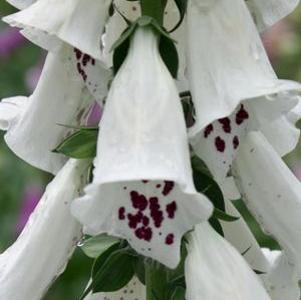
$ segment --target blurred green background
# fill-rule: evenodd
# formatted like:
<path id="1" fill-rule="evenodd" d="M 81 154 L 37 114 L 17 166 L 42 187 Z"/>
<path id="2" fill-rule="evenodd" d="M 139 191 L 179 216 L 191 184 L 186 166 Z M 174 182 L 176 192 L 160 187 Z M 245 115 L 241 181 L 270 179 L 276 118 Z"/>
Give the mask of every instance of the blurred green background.
<path id="1" fill-rule="evenodd" d="M 0 253 L 6 249 L 16 238 L 28 211 L 36 202 L 37 194 L 42 193 L 47 182 L 51 179 L 50 175 L 41 172 L 31 167 L 19 159 L 7 148 L 3 139 L 3 133 L 0 133 Z M 0 21 L 0 99 L 16 95 L 30 95 L 39 74 L 45 55 L 42 50 L 17 36 L 17 42 L 6 37 L 6 43 L 10 45 L 10 50 L 5 49 L 6 45 L 2 42 L 3 36 L 8 35 L 8 26 Z M 267 50 L 277 73 L 279 77 L 301 81 L 301 8 L 288 18 L 276 25 L 263 36 Z M 44 300 L 72 300 L 77 298 L 87 283 L 92 262 L 82 254 L 78 249 L 66 271 L 57 281 L 46 296 Z M 278 246 L 267 237 L 263 235 L 256 224 L 242 206 L 244 213 L 250 222 L 252 229 L 260 238 L 261 245 L 274 248 Z M 300 179 L 301 177 L 300 145 L 297 150 L 285 159 Z M 0 0 L 0 17 L 15 11 L 3 0 Z"/>

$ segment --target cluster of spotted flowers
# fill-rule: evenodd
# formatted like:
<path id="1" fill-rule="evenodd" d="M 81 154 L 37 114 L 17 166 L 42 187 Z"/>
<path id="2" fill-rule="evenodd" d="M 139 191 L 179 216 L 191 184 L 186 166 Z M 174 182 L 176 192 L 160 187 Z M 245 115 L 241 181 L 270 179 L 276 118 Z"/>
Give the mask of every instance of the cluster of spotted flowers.
<path id="1" fill-rule="evenodd" d="M 3 18 L 10 26 L 18 27 L 26 38 L 49 52 L 38 85 L 31 96 L 3 99 L 0 105 L 0 129 L 6 130 L 5 141 L 15 154 L 30 164 L 55 175 L 25 228 L 15 243 L 0 256 L 0 298 L 4 300 L 40 300 L 55 278 L 62 272 L 83 234 L 117 240 L 127 249 L 127 256 L 142 260 L 145 266 L 144 276 L 135 271 L 121 277 L 118 287 L 107 288 L 108 282 L 94 282 L 104 274 L 98 272 L 84 294 L 85 299 L 107 299 L 268 300 L 300 300 L 299 281 L 301 277 L 301 185 L 280 158 L 296 147 L 300 135 L 294 123 L 299 119 L 301 85 L 295 82 L 278 79 L 270 64 L 260 38 L 260 33 L 291 12 L 298 4 L 298 0 L 140 0 L 8 0 L 21 11 Z M 282 251 L 262 250 L 245 222 L 231 201 L 241 197 L 264 230 L 277 240 Z M 152 269 L 163 269 L 168 274 L 182 265 L 184 284 L 175 287 L 163 297 L 153 280 Z M 200 166 L 191 165 L 191 161 L 203 161 L 216 187 L 222 190 L 224 203 L 221 208 L 207 192 L 211 185 L 205 186 Z M 96 101 L 103 109 L 98 128 L 89 127 L 89 118 Z M 182 107 L 186 103 L 190 107 L 192 121 L 188 129 Z M 118 277 L 123 269 L 110 271 Z M 91 158 L 93 158 L 93 173 L 91 177 Z M 116 249 L 114 242 L 108 250 Z"/>

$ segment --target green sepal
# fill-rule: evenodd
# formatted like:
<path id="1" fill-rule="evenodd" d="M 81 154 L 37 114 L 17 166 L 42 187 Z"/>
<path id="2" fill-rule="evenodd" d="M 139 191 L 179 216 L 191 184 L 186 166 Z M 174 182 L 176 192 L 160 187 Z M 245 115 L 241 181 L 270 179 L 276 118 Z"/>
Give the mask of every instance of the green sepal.
<path id="1" fill-rule="evenodd" d="M 98 133 L 98 128 L 81 128 L 70 136 L 68 137 L 55 148 L 52 152 L 57 153 L 63 154 L 67 156 L 72 158 L 81 159 L 94 158 L 96 155 L 96 149 Z"/>
<path id="2" fill-rule="evenodd" d="M 84 241 L 83 246 L 82 244 L 81 249 L 88 257 L 93 258 L 97 258 L 112 246 L 120 243 L 120 239 L 119 239 L 115 237 L 109 236 L 105 234 L 101 234 L 101 235 L 89 238 L 88 239 Z"/>
<path id="3" fill-rule="evenodd" d="M 227 222 L 232 222 L 236 221 L 240 219 L 240 217 L 230 215 L 221 210 L 217 208 L 215 208 L 212 216 L 213 217 L 220 220 Z"/>
<path id="4" fill-rule="evenodd" d="M 178 286 L 179 287 L 176 287 L 172 294 L 170 298 L 170 300 L 185 300 L 185 294 L 186 290 L 182 287 Z"/>
<path id="5" fill-rule="evenodd" d="M 186 14 L 188 2 L 188 0 L 174 0 L 176 5 L 178 9 L 180 14 L 180 18 L 178 22 L 170 32 L 173 32 L 179 28 L 183 21 Z"/>
<path id="6" fill-rule="evenodd" d="M 177 76 L 179 65 L 179 59 L 177 50 L 175 45 L 175 41 L 171 37 L 165 30 L 154 18 L 147 16 L 142 16 L 128 27 L 122 34 L 118 40 L 114 44 L 111 49 L 111 51 L 114 50 L 113 59 L 113 66 L 114 74 L 116 74 L 120 68 L 124 61 L 128 53 L 130 45 L 130 40 L 135 31 L 138 26 L 142 27 L 149 26 L 153 28 L 157 33 L 160 37 L 159 46 L 159 51 L 162 58 L 168 69 L 173 77 L 176 78 Z"/>

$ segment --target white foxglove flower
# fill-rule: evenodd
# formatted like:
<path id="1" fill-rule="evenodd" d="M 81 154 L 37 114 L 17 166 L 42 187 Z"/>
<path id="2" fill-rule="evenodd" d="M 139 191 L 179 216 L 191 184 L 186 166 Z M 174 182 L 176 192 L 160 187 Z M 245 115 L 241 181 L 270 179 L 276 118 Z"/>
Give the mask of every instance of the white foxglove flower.
<path id="1" fill-rule="evenodd" d="M 266 1 L 258 0 L 246 0 L 249 7 L 255 19 L 255 21 L 260 31 L 262 31 L 271 26 L 292 12 L 299 4 L 299 0 L 264 0 Z"/>
<path id="2" fill-rule="evenodd" d="M 282 160 L 278 154 L 263 135 L 261 132 L 252 132 L 248 134 L 244 144 L 240 148 L 237 157 L 234 163 L 233 172 L 242 196 L 249 208 L 267 233 L 275 237 L 284 250 L 289 262 L 294 268 L 294 277 L 300 279 L 301 277 L 301 261 L 300 257 L 301 247 L 301 242 L 299 238 L 301 230 L 301 221 L 300 217 L 301 211 L 301 184 Z"/>
<path id="3" fill-rule="evenodd" d="M 270 270 L 267 274 L 261 275 L 264 281 L 272 300 L 300 300 L 300 291 L 299 280 L 293 277 L 294 267 L 290 264 L 285 254 L 280 251 L 276 250 L 272 251 L 268 249 L 262 249 L 271 266 Z"/>
<path id="4" fill-rule="evenodd" d="M 240 217 L 240 219 L 234 222 L 221 222 L 225 238 L 241 253 L 253 270 L 260 271 L 260 277 L 263 281 L 264 285 L 272 300 L 281 300 L 285 299 L 290 300 L 300 300 L 300 290 L 297 279 L 293 277 L 293 267 L 291 266 L 286 258 L 285 254 L 280 251 L 272 251 L 268 249 L 261 249 L 243 218 L 230 201 L 225 200 L 226 211 L 229 215 Z"/>
<path id="5" fill-rule="evenodd" d="M 125 287 L 120 290 L 116 292 L 108 293 L 102 293 L 90 294 L 84 299 L 87 300 L 121 300 L 119 299 L 126 300 L 146 300 L 146 288 L 135 276 Z"/>
<path id="6" fill-rule="evenodd" d="M 270 298 L 256 275 L 250 268 L 241 255 L 222 237 L 207 223 L 203 223 L 196 226 L 195 231 L 189 236 L 189 242 L 187 247 L 188 251 L 188 256 L 185 265 L 185 275 L 187 288 L 186 297 L 187 300 L 211 299 L 218 300 L 268 300 Z"/>
<path id="7" fill-rule="evenodd" d="M 5 138 L 8 145 L 16 154 L 27 162 L 36 167 L 55 174 L 59 171 L 66 161 L 66 157 L 60 154 L 53 153 L 52 150 L 68 136 L 75 129 L 71 129 L 63 125 L 71 125 L 75 126 L 84 125 L 88 115 L 90 106 L 93 104 L 93 99 L 85 86 L 77 74 L 75 66 L 70 64 L 70 56 L 74 54 L 72 48 L 63 49 L 57 54 L 49 53 L 40 79 L 36 89 L 31 97 L 17 97 L 3 100 L 0 104 L 0 128 L 7 131 Z"/>
<path id="8" fill-rule="evenodd" d="M 195 0 L 190 0 L 188 4 L 187 21 L 187 67 L 192 96 L 196 111 L 196 122 L 190 131 L 191 143 L 197 155 L 204 160 L 217 181 L 222 182 L 226 176 L 230 166 L 247 131 L 253 128 L 257 128 L 280 117 L 287 111 L 297 104 L 296 92 L 300 90 L 300 84 L 288 81 L 278 80 L 269 62 L 255 25 L 244 1 L 240 0 L 209 1 L 200 3 Z"/>
<path id="9" fill-rule="evenodd" d="M 45 47 L 45 35 L 48 35 L 49 43 L 46 50 L 54 50 L 54 48 L 60 48 L 62 41 L 74 47 L 96 59 L 101 59 L 101 52 L 100 48 L 101 42 L 101 37 L 104 31 L 104 27 L 108 17 L 108 10 L 112 0 L 93 1 L 95 0 L 64 0 L 63 2 L 59 0 L 38 0 L 21 11 L 9 16 L 5 17 L 4 20 L 13 26 L 17 26 L 26 30 L 26 35 L 30 37 L 33 42 L 39 45 L 42 41 L 42 47 Z"/>
<path id="10" fill-rule="evenodd" d="M 86 233 L 97 234 L 104 232 L 127 239 L 133 248 L 143 255 L 151 257 L 172 268 L 177 266 L 180 258 L 180 242 L 183 234 L 193 228 L 195 224 L 208 219 L 212 212 L 212 206 L 206 197 L 197 193 L 193 184 L 191 170 L 185 123 L 178 93 L 173 80 L 161 58 L 158 49 L 158 38 L 150 28 L 138 28 L 132 40 L 128 56 L 114 79 L 107 101 L 101 123 L 93 183 L 85 189 L 86 195 L 73 203 L 72 212 L 84 225 Z"/>
<path id="11" fill-rule="evenodd" d="M 10 248 L 0 255 L 0 298 L 4 300 L 40 300 L 43 296 L 51 284 L 63 271 L 78 242 L 81 237 L 81 226 L 70 213 L 70 205 L 73 199 L 78 196 L 85 183 L 88 163 L 85 161 L 80 161 L 70 160 L 50 184 L 35 210 L 31 216 L 25 228 L 17 240 Z"/>

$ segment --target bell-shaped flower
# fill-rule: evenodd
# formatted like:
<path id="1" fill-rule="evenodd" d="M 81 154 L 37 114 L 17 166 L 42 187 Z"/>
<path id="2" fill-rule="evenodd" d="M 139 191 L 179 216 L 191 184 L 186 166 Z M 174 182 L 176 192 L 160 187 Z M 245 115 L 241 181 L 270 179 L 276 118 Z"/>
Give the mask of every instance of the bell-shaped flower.
<path id="1" fill-rule="evenodd" d="M 196 113 L 196 122 L 190 130 L 191 142 L 196 154 L 204 160 L 217 181 L 222 182 L 228 173 L 230 166 L 247 131 L 256 128 L 260 128 L 264 123 L 268 123 L 280 117 L 287 111 L 297 104 L 296 95 L 300 90 L 300 84 L 294 82 L 279 80 L 274 73 L 266 54 L 256 27 L 244 0 L 207 1 L 203 2 L 191 0 L 188 3 L 187 22 L 187 68 L 191 91 Z"/>
<path id="2" fill-rule="evenodd" d="M 90 294 L 86 296 L 85 300 L 121 300 L 119 299 L 126 300 L 146 300 L 146 287 L 135 277 L 133 277 L 133 278 L 125 287 L 120 290 L 116 292 L 106 293 L 100 293 Z"/>
<path id="3" fill-rule="evenodd" d="M 266 248 L 262 250 L 269 262 L 271 266 L 269 272 L 266 274 L 262 275 L 262 277 L 270 295 L 272 300 L 300 300 L 300 291 L 299 280 L 293 276 L 294 272 L 294 268 L 289 262 L 285 254 L 280 251 L 276 250 L 272 251 Z"/>
<path id="4" fill-rule="evenodd" d="M 271 26 L 292 12 L 296 8 L 299 3 L 299 0 L 267 0 L 263 1 L 259 0 L 246 0 L 251 12 L 254 17 L 257 26 L 260 31 L 262 31 Z"/>
<path id="5" fill-rule="evenodd" d="M 187 288 L 186 295 L 186 300 L 212 299 L 217 300 L 269 300 L 270 298 L 259 279 L 246 262 L 239 252 L 221 236 L 207 223 L 203 223 L 196 226 L 195 230 L 189 237 L 187 249 L 188 255 L 185 265 L 185 275 Z"/>
<path id="6" fill-rule="evenodd" d="M 255 217 L 267 233 L 272 235 L 279 243 L 288 259 L 289 264 L 294 267 L 294 272 L 293 276 L 297 279 L 301 279 L 301 262 L 300 258 L 301 242 L 299 238 L 301 229 L 301 221 L 300 217 L 301 211 L 301 184 L 289 169 L 275 150 L 261 132 L 250 132 L 247 136 L 245 142 L 240 148 L 232 169 L 237 184 L 244 200 Z"/>
<path id="7" fill-rule="evenodd" d="M 47 50 L 53 50 L 61 47 L 62 41 L 74 47 L 96 59 L 101 59 L 101 52 L 100 45 L 102 44 L 101 39 L 107 19 L 109 15 L 109 7 L 112 0 L 93 1 L 95 0 L 67 0 L 63 1 L 57 0 L 36 0 L 33 4 L 14 14 L 4 18 L 5 21 L 12 25 L 25 29 L 26 35 L 35 43 L 44 47 L 47 40 Z"/>
<path id="8" fill-rule="evenodd" d="M 93 183 L 86 188 L 86 195 L 73 203 L 72 208 L 73 214 L 84 224 L 85 232 L 96 235 L 104 232 L 127 239 L 133 248 L 143 255 L 151 257 L 172 268 L 177 266 L 180 258 L 180 245 L 183 234 L 192 229 L 195 224 L 208 219 L 212 212 L 212 206 L 206 197 L 196 192 L 192 179 L 186 128 L 179 96 L 173 80 L 160 56 L 158 48 L 158 38 L 151 28 L 142 27 L 137 29 L 132 39 L 128 56 L 113 81 L 107 100 L 101 123 L 98 144 L 97 156 L 94 162 L 95 167 Z"/>
<path id="9" fill-rule="evenodd" d="M 102 60 L 101 41 L 102 36 L 108 16 L 108 11 L 111 1 L 107 0 L 100 1 L 88 0 L 69 0 L 63 1 L 49 0 L 37 0 L 31 5 L 27 6 L 21 11 L 3 18 L 3 20 L 13 26 L 21 28 L 21 33 L 31 41 L 51 52 L 60 52 L 62 48 L 66 47 L 66 44 L 74 48 L 74 52 L 69 58 L 72 63 L 75 64 L 77 72 L 93 96 L 98 100 L 102 100 L 106 94 L 107 87 L 110 76 L 108 68 Z"/>
<path id="10" fill-rule="evenodd" d="M 34 166 L 54 174 L 58 172 L 67 160 L 65 156 L 51 152 L 55 147 L 74 130 L 66 125 L 75 126 L 84 125 L 88 115 L 90 107 L 94 100 L 82 82 L 77 73 L 75 65 L 70 64 L 70 56 L 73 55 L 73 50 L 69 47 L 67 47 L 56 54 L 49 53 L 40 79 L 36 89 L 30 97 L 16 97 L 3 100 L 0 104 L 0 128 L 7 131 L 5 139 L 9 147 L 22 159 Z"/>
<path id="11" fill-rule="evenodd" d="M 233 222 L 227 222 L 221 221 L 222 226 L 225 239 L 228 241 L 241 253 L 252 269 L 258 271 L 261 279 L 272 300 L 281 300 L 285 299 L 292 300 L 300 300 L 300 288 L 298 284 L 298 279 L 294 278 L 293 275 L 294 268 L 291 266 L 286 258 L 285 254 L 277 250 L 272 251 L 268 249 L 261 249 L 257 241 L 243 218 L 232 203 L 226 199 L 225 204 L 226 212 L 230 215 L 238 217 L 240 218 Z"/>
<path id="12" fill-rule="evenodd" d="M 81 237 L 81 226 L 70 213 L 70 206 L 73 199 L 79 196 L 79 193 L 86 182 L 88 166 L 87 161 L 80 161 L 70 160 L 63 168 L 49 185 L 39 203 L 22 232 L 15 243 L 3 253 L 0 256 L 0 298 L 4 300 L 22 300 L 26 299 L 35 300 L 40 300 L 53 282 L 63 271 L 78 242 Z"/>

